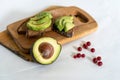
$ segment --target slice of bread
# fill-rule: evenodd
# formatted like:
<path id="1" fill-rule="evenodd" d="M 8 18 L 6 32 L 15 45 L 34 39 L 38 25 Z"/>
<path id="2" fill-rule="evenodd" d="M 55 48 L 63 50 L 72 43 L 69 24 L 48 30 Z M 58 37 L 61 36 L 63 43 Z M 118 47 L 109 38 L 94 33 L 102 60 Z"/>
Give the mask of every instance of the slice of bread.
<path id="1" fill-rule="evenodd" d="M 74 16 L 74 23 L 76 26 L 74 29 L 74 35 L 70 38 L 65 37 L 51 30 L 51 31 L 46 32 L 43 36 L 43 37 L 45 36 L 55 38 L 61 45 L 62 43 L 62 45 L 70 42 L 85 36 L 88 35 L 93 32 L 96 31 L 97 27 L 97 24 L 95 20 L 87 13 L 81 9 L 77 7 L 71 6 L 72 7 L 57 6 L 54 6 L 50 7 L 44 10 L 44 11 L 48 11 L 52 13 L 53 17 L 54 20 L 53 21 L 58 18 L 59 17 L 67 15 L 71 15 Z M 22 34 L 18 34 L 17 30 L 21 24 L 25 22 L 28 18 L 21 20 L 16 22 L 9 25 L 8 24 L 7 30 L 7 34 L 6 31 L 1 33 L 0 34 L 1 38 L 0 36 L 0 43 L 2 44 L 11 50 L 17 53 L 18 55 L 23 56 L 22 58 L 26 59 L 26 58 L 30 60 L 30 61 L 32 60 L 30 56 L 29 51 L 31 47 L 38 38 L 39 38 L 41 37 L 31 38 L 27 38 L 26 35 Z M 12 37 L 8 39 L 7 40 L 6 42 L 5 38 L 6 39 L 8 35 L 8 34 Z M 29 54 L 29 58 L 27 58 L 28 56 Z M 17 48 L 18 52 L 16 50 Z M 10 47 L 13 46 L 12 48 Z M 16 44 L 13 44 L 14 43 Z"/>

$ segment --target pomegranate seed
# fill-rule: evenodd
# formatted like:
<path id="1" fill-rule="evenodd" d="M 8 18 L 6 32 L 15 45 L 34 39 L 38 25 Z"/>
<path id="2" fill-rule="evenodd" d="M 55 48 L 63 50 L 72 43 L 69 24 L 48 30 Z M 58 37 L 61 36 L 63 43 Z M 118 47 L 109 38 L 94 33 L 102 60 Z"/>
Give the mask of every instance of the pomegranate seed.
<path id="1" fill-rule="evenodd" d="M 88 46 L 85 44 L 83 44 L 83 48 L 88 49 Z"/>
<path id="2" fill-rule="evenodd" d="M 91 42 L 89 41 L 85 43 L 87 44 L 85 45 L 90 46 L 91 44 Z"/>
<path id="3" fill-rule="evenodd" d="M 97 61 L 97 58 L 93 58 L 93 63 L 97 63 L 98 59 Z"/>
<path id="4" fill-rule="evenodd" d="M 76 56 L 78 57 L 76 58 L 80 58 L 81 56 L 81 54 L 79 52 Z"/>
<path id="5" fill-rule="evenodd" d="M 81 54 L 81 57 L 84 58 L 85 58 L 85 54 Z"/>
<path id="6" fill-rule="evenodd" d="M 97 63 L 99 65 L 97 66 L 102 66 L 103 64 L 101 61 Z"/>
<path id="7" fill-rule="evenodd" d="M 89 50 L 93 53 L 96 51 L 94 50 L 96 49 L 92 48 Z"/>
<path id="8" fill-rule="evenodd" d="M 76 59 L 77 57 L 77 55 L 74 55 L 73 58 Z"/>
<path id="9" fill-rule="evenodd" d="M 82 51 L 82 48 L 80 47 L 79 46 L 77 50 L 79 51 Z"/>
<path id="10" fill-rule="evenodd" d="M 100 61 L 101 59 L 100 55 L 99 57 L 98 55 L 97 60 Z"/>

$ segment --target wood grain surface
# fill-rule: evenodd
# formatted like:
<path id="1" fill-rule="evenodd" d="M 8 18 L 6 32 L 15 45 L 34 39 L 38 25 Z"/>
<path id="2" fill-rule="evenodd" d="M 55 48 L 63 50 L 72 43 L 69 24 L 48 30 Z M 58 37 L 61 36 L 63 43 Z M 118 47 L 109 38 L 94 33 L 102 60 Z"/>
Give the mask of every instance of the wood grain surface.
<path id="1" fill-rule="evenodd" d="M 45 36 L 51 37 L 56 39 L 61 45 L 63 45 L 70 42 L 85 36 L 90 35 L 88 34 L 95 32 L 97 28 L 97 24 L 95 20 L 87 13 L 81 9 L 73 6 L 69 7 L 58 6 L 54 6 L 50 7 L 44 10 L 46 11 L 50 11 L 53 15 L 54 18 L 57 18 L 64 15 L 59 13 L 62 11 L 64 14 L 65 15 L 77 15 L 75 14 L 79 15 L 80 20 L 75 20 L 75 25 L 77 25 L 74 29 L 74 36 L 70 38 L 65 37 L 53 31 L 46 32 L 44 35 Z M 33 44 L 38 38 L 39 37 L 35 38 L 30 38 L 30 39 L 28 38 L 24 35 L 20 35 L 17 33 L 17 29 L 21 24 L 22 23 L 28 19 L 28 18 L 21 20 L 16 22 L 9 25 L 8 24 L 7 30 L 4 31 L 0 33 L 0 44 L 1 44 L 12 51 L 19 56 L 28 61 L 33 61 L 28 51 L 29 51 L 29 50 Z M 63 11 L 71 12 L 69 13 L 71 14 L 69 14 Z"/>

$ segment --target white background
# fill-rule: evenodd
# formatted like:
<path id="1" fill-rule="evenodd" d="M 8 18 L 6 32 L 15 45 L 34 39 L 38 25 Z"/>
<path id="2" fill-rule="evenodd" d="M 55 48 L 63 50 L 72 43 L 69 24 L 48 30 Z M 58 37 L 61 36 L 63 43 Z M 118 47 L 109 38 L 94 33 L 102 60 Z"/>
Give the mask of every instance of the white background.
<path id="1" fill-rule="evenodd" d="M 118 0 L 0 0 L 0 32 L 6 29 L 6 26 L 11 23 L 16 21 L 30 16 L 52 5 L 75 6 L 77 6 L 81 8 L 87 12 L 97 21 L 98 25 L 98 30 L 94 33 L 90 35 L 72 42 L 63 46 L 62 52 L 56 62 L 50 65 L 40 65 L 35 63 L 29 62 L 26 61 L 17 56 L 7 49 L 1 45 L 0 46 L 0 80 L 119 80 L 120 76 L 120 1 Z M 77 52 L 74 48 L 74 46 L 79 46 L 82 40 L 86 41 L 90 41 L 92 42 L 92 46 L 90 47 L 95 47 L 96 51 L 96 56 L 101 55 L 102 56 L 102 60 L 104 64 L 102 67 L 98 67 L 97 65 L 93 64 L 91 60 L 86 57 L 85 59 L 80 59 L 74 60 L 71 56 L 72 53 L 77 53 Z M 89 51 L 83 50 L 85 51 L 81 51 L 87 55 L 87 56 L 91 57 L 91 53 Z"/>

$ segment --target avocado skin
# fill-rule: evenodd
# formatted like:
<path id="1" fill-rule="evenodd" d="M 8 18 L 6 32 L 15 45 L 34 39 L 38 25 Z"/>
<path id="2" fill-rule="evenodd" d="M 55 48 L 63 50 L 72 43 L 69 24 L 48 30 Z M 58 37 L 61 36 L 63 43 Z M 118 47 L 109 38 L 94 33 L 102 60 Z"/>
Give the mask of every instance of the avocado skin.
<path id="1" fill-rule="evenodd" d="M 38 63 L 36 59 L 34 58 L 32 50 L 33 46 L 32 44 L 32 46 L 29 50 L 31 56 L 33 61 Z"/>
<path id="2" fill-rule="evenodd" d="M 30 54 L 34 62 L 38 63 L 42 65 L 49 65 L 56 61 L 59 56 L 62 49 L 62 45 L 59 44 L 60 47 L 58 48 L 60 48 L 59 53 L 55 58 L 55 59 L 48 64 L 44 63 L 41 63 L 38 61 L 36 59 L 33 52 L 33 47 L 35 43 L 33 43 L 33 45 L 31 47 L 29 51 L 30 51 Z M 44 38 L 45 38 L 45 37 L 44 36 Z M 58 43 L 57 42 L 57 44 L 58 44 Z"/>
<path id="3" fill-rule="evenodd" d="M 52 22 L 52 17 L 51 13 L 47 12 L 42 12 L 40 13 L 29 19 L 29 20 L 26 24 L 27 28 L 34 31 L 39 31 L 44 30 L 49 27 L 50 27 L 50 26 Z"/>

